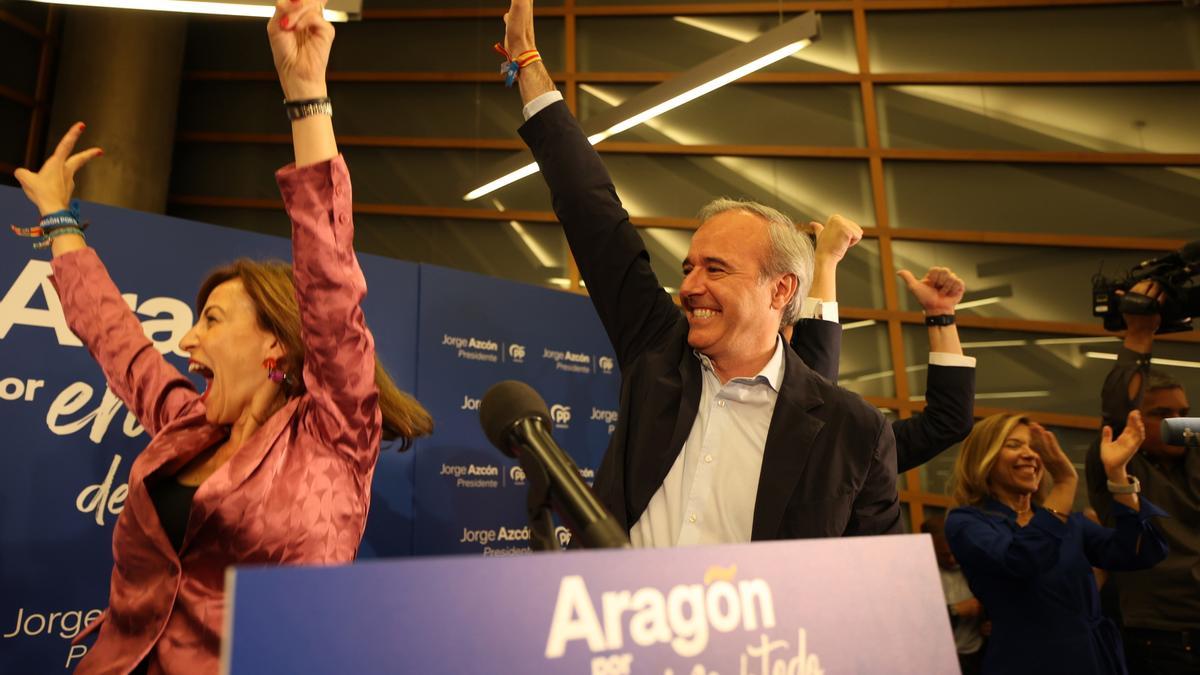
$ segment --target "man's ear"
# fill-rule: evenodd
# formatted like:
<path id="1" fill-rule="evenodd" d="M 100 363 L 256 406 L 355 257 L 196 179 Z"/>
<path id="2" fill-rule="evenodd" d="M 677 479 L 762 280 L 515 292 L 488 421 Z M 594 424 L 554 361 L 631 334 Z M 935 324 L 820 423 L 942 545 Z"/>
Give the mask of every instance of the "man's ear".
<path id="1" fill-rule="evenodd" d="M 798 290 L 799 282 L 795 274 L 791 273 L 785 273 L 774 284 L 773 289 L 771 307 L 782 311 L 793 299 Z"/>

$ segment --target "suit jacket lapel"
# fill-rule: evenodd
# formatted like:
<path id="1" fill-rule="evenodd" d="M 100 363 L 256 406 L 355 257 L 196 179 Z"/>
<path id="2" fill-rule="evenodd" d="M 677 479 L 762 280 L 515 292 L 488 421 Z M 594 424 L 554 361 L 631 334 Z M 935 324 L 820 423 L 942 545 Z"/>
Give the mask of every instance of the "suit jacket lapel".
<path id="1" fill-rule="evenodd" d="M 816 376 L 791 349 L 785 349 L 785 375 L 776 403 L 765 444 L 763 461 L 759 479 L 752 529 L 752 540 L 776 539 L 789 501 L 801 479 L 814 440 L 825 423 L 808 412 L 823 403 L 815 385 Z"/>

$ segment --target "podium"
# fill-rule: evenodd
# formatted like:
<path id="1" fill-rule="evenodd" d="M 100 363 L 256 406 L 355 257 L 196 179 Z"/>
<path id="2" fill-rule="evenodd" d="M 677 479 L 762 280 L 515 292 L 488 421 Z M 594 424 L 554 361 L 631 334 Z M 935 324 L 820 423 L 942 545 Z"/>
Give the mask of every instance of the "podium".
<path id="1" fill-rule="evenodd" d="M 806 675 L 849 673 L 934 675 L 960 672 L 929 535 L 786 541 L 672 549 L 576 551 L 501 558 L 437 557 L 368 562 L 338 567 L 233 568 L 228 572 L 221 672 L 236 675 L 256 673 L 547 673 L 701 675 Z"/>

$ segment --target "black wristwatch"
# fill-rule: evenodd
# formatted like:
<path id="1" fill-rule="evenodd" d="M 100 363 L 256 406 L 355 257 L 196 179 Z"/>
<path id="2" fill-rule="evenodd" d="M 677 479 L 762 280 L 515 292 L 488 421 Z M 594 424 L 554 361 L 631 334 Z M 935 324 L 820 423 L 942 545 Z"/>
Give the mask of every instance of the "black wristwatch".
<path id="1" fill-rule="evenodd" d="M 925 316 L 925 322 L 926 326 L 947 326 L 954 325 L 955 321 L 955 317 L 954 314 L 946 314 L 942 315 L 929 315 Z"/>

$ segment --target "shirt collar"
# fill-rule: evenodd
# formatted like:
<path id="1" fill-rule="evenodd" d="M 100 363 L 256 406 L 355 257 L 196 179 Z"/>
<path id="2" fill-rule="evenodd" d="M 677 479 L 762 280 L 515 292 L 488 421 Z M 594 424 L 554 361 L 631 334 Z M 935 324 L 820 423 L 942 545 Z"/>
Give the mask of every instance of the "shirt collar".
<path id="1" fill-rule="evenodd" d="M 763 368 L 754 377 L 737 377 L 730 380 L 754 383 L 765 383 L 778 393 L 781 387 L 783 378 L 786 368 L 784 353 L 784 343 L 781 335 L 777 335 L 775 350 L 771 358 Z M 715 371 L 709 358 L 698 351 L 692 350 L 704 368 L 715 375 Z"/>

